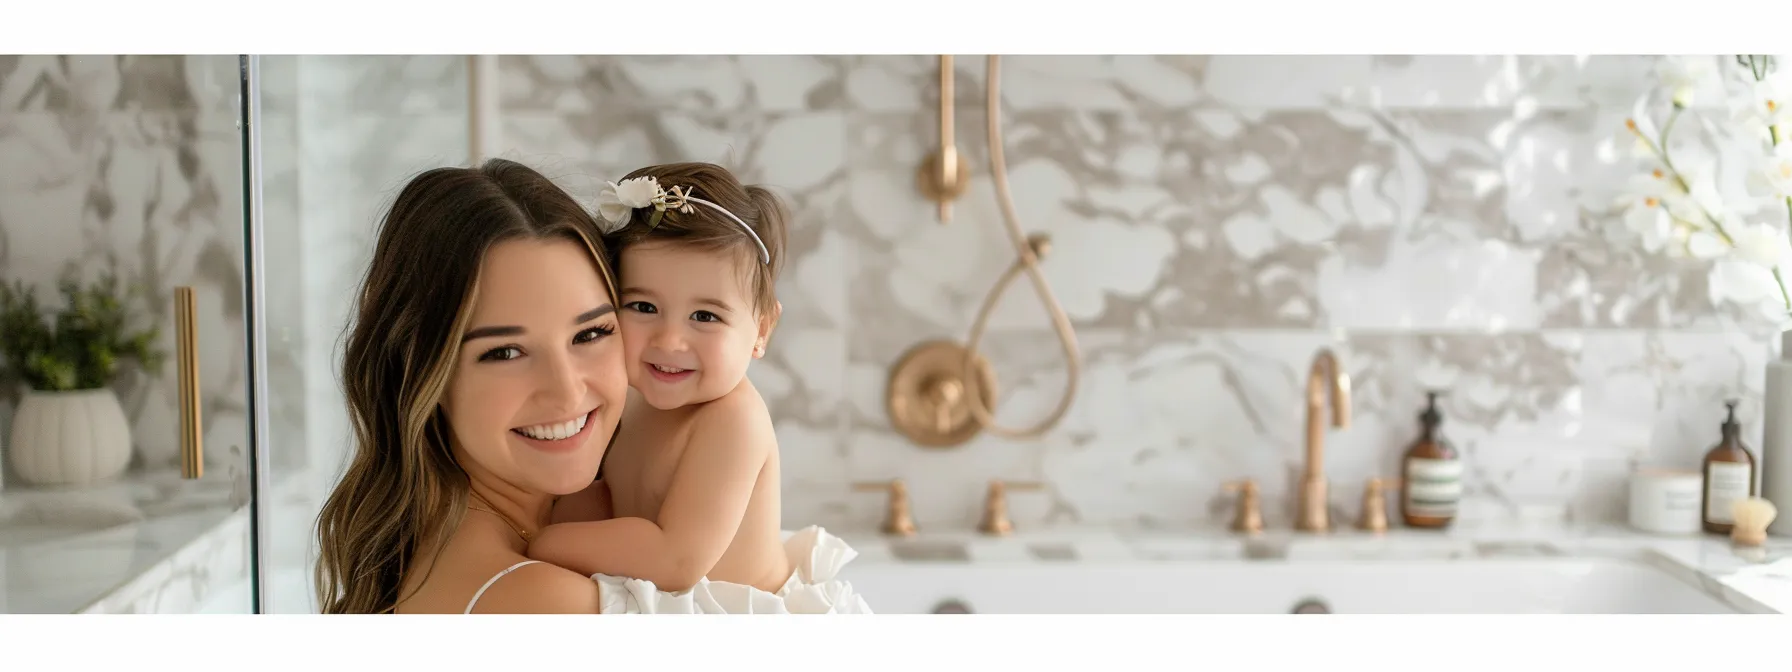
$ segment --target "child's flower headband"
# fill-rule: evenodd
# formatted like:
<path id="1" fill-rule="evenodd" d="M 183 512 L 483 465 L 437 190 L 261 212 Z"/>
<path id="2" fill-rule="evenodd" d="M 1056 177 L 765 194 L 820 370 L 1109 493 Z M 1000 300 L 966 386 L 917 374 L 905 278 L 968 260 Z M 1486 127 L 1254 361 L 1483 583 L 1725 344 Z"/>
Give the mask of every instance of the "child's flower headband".
<path id="1" fill-rule="evenodd" d="M 692 203 L 702 204 L 724 215 L 738 224 L 754 241 L 761 251 L 763 263 L 770 264 L 769 252 L 752 228 L 735 215 L 716 203 L 692 196 L 688 188 L 675 186 L 668 190 L 660 186 L 655 177 L 646 176 L 609 183 L 598 197 L 598 212 L 605 224 L 604 233 L 609 234 L 621 229 L 629 219 L 635 209 L 650 207 L 655 209 L 649 221 L 649 230 L 657 225 L 667 210 L 689 214 L 693 213 Z"/>

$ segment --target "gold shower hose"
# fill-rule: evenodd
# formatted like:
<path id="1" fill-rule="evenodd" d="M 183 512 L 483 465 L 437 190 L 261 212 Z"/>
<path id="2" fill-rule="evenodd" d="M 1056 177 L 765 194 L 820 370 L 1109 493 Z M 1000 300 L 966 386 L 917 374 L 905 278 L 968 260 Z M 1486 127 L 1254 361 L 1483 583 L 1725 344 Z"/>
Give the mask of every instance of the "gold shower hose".
<path id="1" fill-rule="evenodd" d="M 1022 429 L 1004 428 L 995 423 L 992 410 L 984 407 L 977 375 L 965 375 L 967 407 L 985 431 L 1010 439 L 1036 438 L 1056 425 L 1069 410 L 1080 382 L 1081 359 L 1072 325 L 1038 267 L 1039 259 L 1049 252 L 1049 238 L 1044 234 L 1025 236 L 1018 222 L 1007 179 L 1001 126 L 1000 73 L 999 56 L 989 55 L 987 59 L 986 114 L 991 174 L 1004 225 L 1019 257 L 1003 274 L 987 296 L 974 322 L 965 347 L 966 357 L 962 371 L 971 372 L 980 355 L 978 347 L 992 310 L 1009 283 L 1023 271 L 1030 277 L 1050 316 L 1068 368 L 1068 376 L 1058 404 L 1048 417 L 1033 426 Z"/>

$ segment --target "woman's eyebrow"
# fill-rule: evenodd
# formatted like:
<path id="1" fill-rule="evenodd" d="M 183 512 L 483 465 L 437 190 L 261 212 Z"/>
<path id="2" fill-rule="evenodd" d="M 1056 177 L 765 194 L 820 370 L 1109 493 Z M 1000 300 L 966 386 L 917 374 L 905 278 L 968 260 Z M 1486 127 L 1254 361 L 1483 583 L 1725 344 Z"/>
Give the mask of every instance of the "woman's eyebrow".
<path id="1" fill-rule="evenodd" d="M 462 338 L 462 343 L 476 339 L 519 335 L 525 333 L 525 329 L 519 326 L 509 325 L 497 325 L 480 327 L 468 330 Z M 573 321 L 574 325 L 585 323 L 611 313 L 615 311 L 614 304 L 606 303 L 598 307 L 580 314 Z"/>

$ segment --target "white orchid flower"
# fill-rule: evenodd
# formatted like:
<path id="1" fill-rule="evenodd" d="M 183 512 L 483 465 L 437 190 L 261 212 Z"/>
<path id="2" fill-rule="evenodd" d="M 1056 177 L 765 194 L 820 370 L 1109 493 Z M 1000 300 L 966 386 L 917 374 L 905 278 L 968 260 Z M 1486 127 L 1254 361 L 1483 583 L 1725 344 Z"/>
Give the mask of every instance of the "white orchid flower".
<path id="1" fill-rule="evenodd" d="M 1762 160 L 1761 165 L 1749 174 L 1748 185 L 1751 195 L 1781 199 L 1792 198 L 1792 142 L 1783 142 L 1774 146 Z"/>
<path id="2" fill-rule="evenodd" d="M 1681 180 L 1668 179 L 1673 189 L 1664 196 L 1671 211 L 1679 218 L 1705 224 L 1708 215 L 1721 217 L 1726 210 L 1726 203 L 1718 185 L 1717 177 L 1718 173 L 1716 162 L 1708 159 L 1689 159 L 1676 162 L 1681 164 L 1678 171 Z"/>
<path id="3" fill-rule="evenodd" d="M 1681 251 L 1687 256 L 1701 260 L 1711 260 L 1721 258 L 1731 252 L 1731 246 L 1723 241 L 1714 231 L 1706 229 L 1694 230 L 1684 226 L 1679 226 L 1676 230 L 1681 238 Z"/>
<path id="4" fill-rule="evenodd" d="M 1769 223 L 1758 223 L 1732 227 L 1727 229 L 1735 245 L 1736 257 L 1770 270 L 1783 265 L 1792 260 L 1792 239 L 1789 239 L 1783 226 L 1779 226 Z"/>
<path id="5" fill-rule="evenodd" d="M 1658 61 L 1655 69 L 1657 75 L 1668 89 L 1674 105 L 1685 108 L 1692 106 L 1701 92 L 1713 88 L 1721 79 L 1717 58 L 1713 56 L 1669 56 Z"/>
<path id="6" fill-rule="evenodd" d="M 1719 260 L 1712 266 L 1708 279 L 1708 297 L 1715 303 L 1731 303 L 1761 306 L 1765 314 L 1773 314 L 1769 311 L 1784 313 L 1785 309 L 1779 286 L 1770 269 L 1740 258 L 1731 257 Z"/>
<path id="7" fill-rule="evenodd" d="M 1618 206 L 1624 209 L 1624 227 L 1632 234 L 1638 236 L 1645 249 L 1653 254 L 1659 252 L 1671 241 L 1674 228 L 1672 214 L 1667 206 L 1667 197 L 1673 189 L 1661 170 L 1632 178 L 1624 194 L 1619 199 Z"/>
<path id="8" fill-rule="evenodd" d="M 1792 125 L 1792 74 L 1777 72 L 1758 82 L 1747 82 L 1747 94 L 1735 97 L 1731 101 L 1733 121 L 1761 128 L 1784 128 Z"/>

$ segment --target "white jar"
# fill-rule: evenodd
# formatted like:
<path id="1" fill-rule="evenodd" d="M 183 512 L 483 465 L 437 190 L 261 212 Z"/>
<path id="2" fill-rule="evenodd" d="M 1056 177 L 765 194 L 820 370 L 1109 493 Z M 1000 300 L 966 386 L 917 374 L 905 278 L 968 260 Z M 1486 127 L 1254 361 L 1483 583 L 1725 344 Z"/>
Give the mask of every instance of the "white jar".
<path id="1" fill-rule="evenodd" d="M 1644 467 L 1636 470 L 1631 475 L 1628 514 L 1629 524 L 1637 530 L 1653 534 L 1690 535 L 1699 533 L 1702 528 L 1701 508 L 1702 480 L 1696 471 Z"/>

